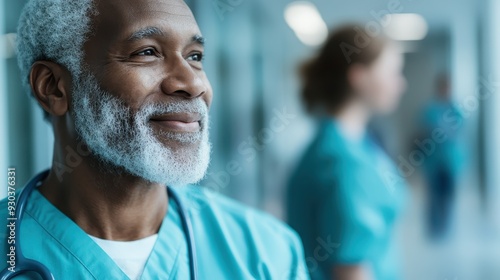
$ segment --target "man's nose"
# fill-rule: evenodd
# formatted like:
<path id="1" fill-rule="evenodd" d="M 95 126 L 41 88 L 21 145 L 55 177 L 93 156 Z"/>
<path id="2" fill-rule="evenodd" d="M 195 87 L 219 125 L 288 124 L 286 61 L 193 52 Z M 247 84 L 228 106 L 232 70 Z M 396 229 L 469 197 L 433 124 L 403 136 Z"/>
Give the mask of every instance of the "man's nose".
<path id="1" fill-rule="evenodd" d="M 182 97 L 188 99 L 199 97 L 207 92 L 207 87 L 204 81 L 200 76 L 202 71 L 195 69 L 183 58 L 177 58 L 171 60 L 165 67 L 167 73 L 161 84 L 161 88 L 164 94 Z"/>

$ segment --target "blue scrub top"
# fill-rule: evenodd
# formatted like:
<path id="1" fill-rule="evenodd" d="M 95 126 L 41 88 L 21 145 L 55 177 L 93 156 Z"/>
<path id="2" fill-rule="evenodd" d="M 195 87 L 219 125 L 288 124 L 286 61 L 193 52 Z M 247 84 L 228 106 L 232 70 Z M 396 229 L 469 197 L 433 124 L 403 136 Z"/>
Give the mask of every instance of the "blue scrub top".
<path id="1" fill-rule="evenodd" d="M 453 177 L 457 177 L 460 173 L 464 166 L 466 161 L 466 154 L 460 138 L 464 124 L 464 117 L 460 110 L 450 101 L 434 100 L 427 105 L 424 111 L 421 122 L 422 129 L 425 133 L 425 139 L 420 139 L 422 142 L 432 140 L 433 149 L 429 152 L 425 152 L 426 157 L 423 163 L 424 171 L 429 175 L 434 175 L 439 172 L 444 168 Z M 441 132 L 443 139 L 439 139 L 433 138 L 433 132 Z M 429 144 L 423 144 L 424 146 Z"/>
<path id="2" fill-rule="evenodd" d="M 355 141 L 346 140 L 334 120 L 328 119 L 321 122 L 317 136 L 306 151 L 289 183 L 288 204 L 288 222 L 300 235 L 304 244 L 306 262 L 312 279 L 331 279 L 333 265 L 363 264 L 369 267 L 375 280 L 400 280 L 395 245 L 394 224 L 403 202 L 405 185 L 395 166 L 384 152 L 368 137 Z"/>
<path id="3" fill-rule="evenodd" d="M 195 186 L 189 186 L 176 189 L 191 218 L 197 252 L 199 279 L 308 279 L 301 242 L 296 234 L 281 222 L 267 214 L 244 207 L 233 201 L 207 189 Z M 76 224 L 56 208 L 36 189 L 29 198 L 21 228 L 21 244 L 25 256 L 39 261 L 46 265 L 54 275 L 56 280 L 63 279 L 129 279 L 108 255 Z M 187 245 L 177 206 L 170 198 L 169 209 L 159 230 L 158 237 L 143 273 L 141 279 L 190 279 Z M 2 225 L 0 232 L 2 243 L 0 250 L 2 269 L 6 266 L 8 228 Z M 0 204 L 0 220 L 7 224 L 7 203 L 4 199 Z M 29 274 L 15 279 L 38 279 Z"/>

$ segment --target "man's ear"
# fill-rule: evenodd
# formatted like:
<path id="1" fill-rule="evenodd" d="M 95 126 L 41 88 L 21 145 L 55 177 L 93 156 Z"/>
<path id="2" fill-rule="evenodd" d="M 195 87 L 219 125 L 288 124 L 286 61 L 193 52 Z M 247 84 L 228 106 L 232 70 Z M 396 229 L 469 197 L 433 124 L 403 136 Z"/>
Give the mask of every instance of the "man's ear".
<path id="1" fill-rule="evenodd" d="M 56 63 L 49 61 L 36 61 L 33 65 L 30 72 L 30 84 L 35 97 L 44 110 L 53 116 L 62 116 L 67 113 L 69 106 L 69 94 L 71 82 L 71 76 L 68 70 L 64 67 Z"/>

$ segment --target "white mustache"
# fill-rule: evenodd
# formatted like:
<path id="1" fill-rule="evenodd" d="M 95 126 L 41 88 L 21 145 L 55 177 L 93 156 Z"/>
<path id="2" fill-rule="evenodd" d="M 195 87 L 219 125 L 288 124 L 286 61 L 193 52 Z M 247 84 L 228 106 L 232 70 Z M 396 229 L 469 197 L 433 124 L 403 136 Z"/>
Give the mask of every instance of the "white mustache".
<path id="1" fill-rule="evenodd" d="M 208 120 L 208 107 L 200 98 L 192 100 L 184 100 L 167 103 L 155 104 L 151 103 L 143 106 L 137 113 L 136 115 L 141 122 L 146 122 L 154 116 L 172 113 L 192 113 L 197 114 L 201 117 L 200 122 L 201 128 L 202 130 L 206 129 Z"/>

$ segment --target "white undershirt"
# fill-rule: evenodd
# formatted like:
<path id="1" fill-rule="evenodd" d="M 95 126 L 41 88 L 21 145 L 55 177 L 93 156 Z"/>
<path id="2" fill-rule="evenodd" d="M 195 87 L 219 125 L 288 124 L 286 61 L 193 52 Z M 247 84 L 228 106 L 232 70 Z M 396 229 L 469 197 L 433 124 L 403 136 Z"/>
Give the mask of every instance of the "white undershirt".
<path id="1" fill-rule="evenodd" d="M 146 238 L 134 241 L 119 241 L 105 240 L 89 235 L 110 257 L 131 280 L 139 280 L 143 272 L 148 258 L 152 251 L 158 236 L 158 234 L 156 234 Z"/>

